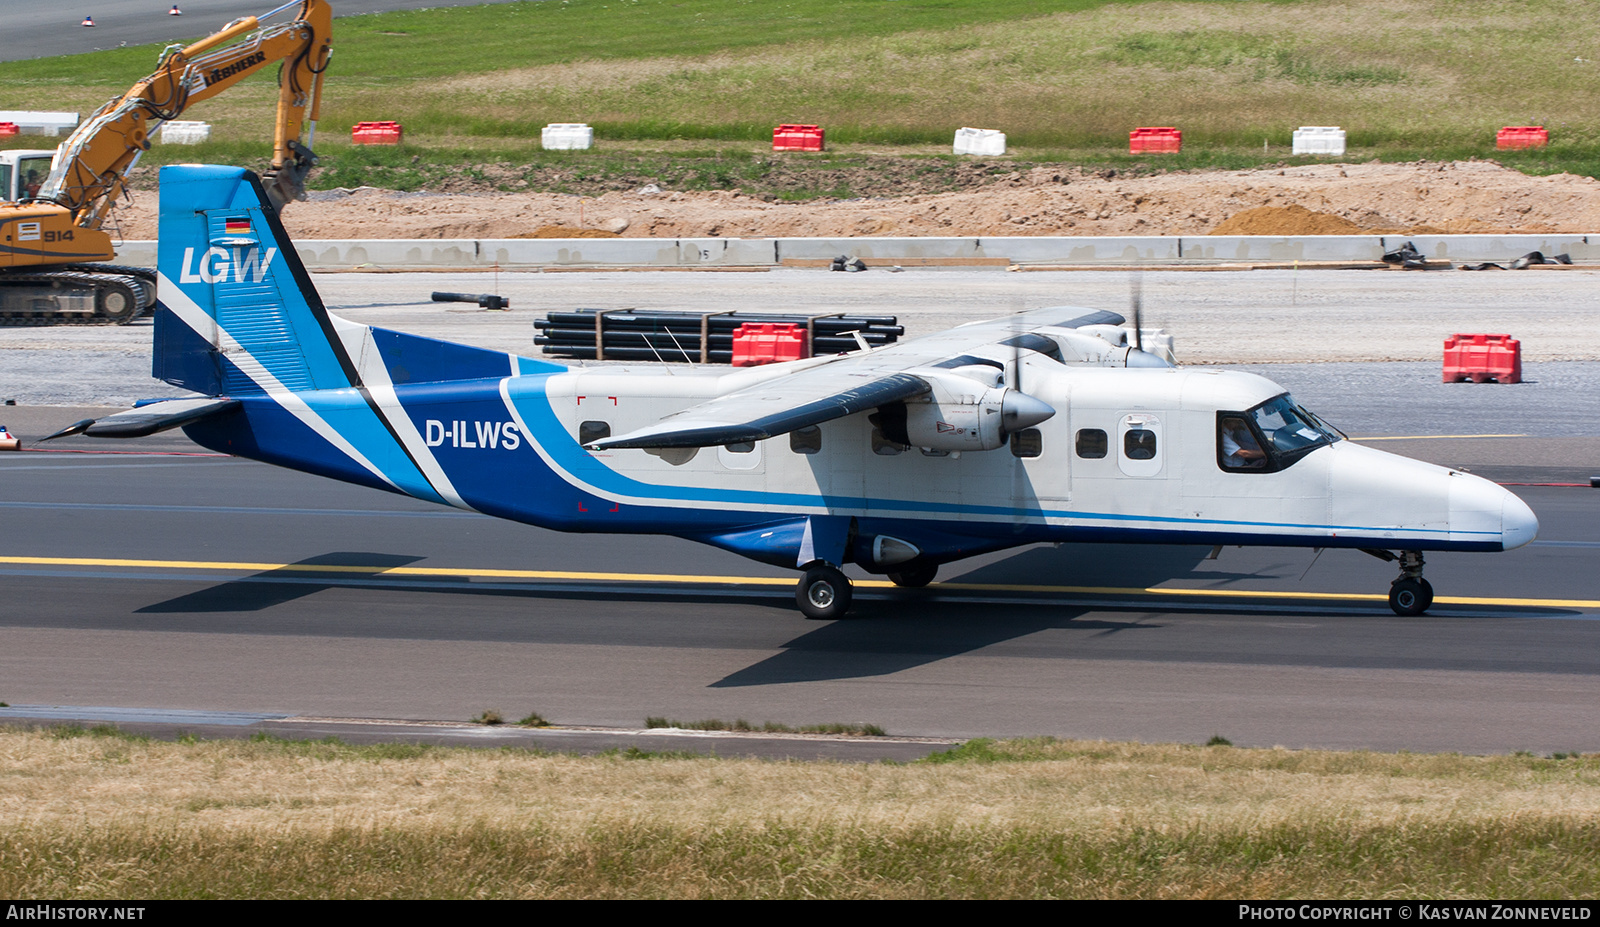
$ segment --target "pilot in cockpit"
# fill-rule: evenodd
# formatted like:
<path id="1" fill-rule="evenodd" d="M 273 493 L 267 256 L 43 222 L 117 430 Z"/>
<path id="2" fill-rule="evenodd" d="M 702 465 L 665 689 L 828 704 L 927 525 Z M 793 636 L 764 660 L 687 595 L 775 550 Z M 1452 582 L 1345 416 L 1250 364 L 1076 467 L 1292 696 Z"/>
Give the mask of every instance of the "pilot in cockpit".
<path id="1" fill-rule="evenodd" d="M 1239 417 L 1230 416 L 1221 419 L 1220 434 L 1224 465 L 1230 469 L 1251 469 L 1265 467 L 1265 455 L 1245 420 Z"/>

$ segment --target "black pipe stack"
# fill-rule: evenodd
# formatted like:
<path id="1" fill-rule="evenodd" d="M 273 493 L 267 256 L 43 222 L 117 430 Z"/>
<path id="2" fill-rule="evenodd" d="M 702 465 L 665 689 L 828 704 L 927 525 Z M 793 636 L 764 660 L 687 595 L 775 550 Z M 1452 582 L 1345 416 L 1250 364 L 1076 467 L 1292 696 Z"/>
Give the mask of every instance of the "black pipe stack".
<path id="1" fill-rule="evenodd" d="M 870 348 L 893 343 L 905 332 L 894 316 L 808 315 L 741 312 L 720 313 L 579 309 L 565 312 L 554 311 L 533 323 L 538 331 L 534 341 L 548 355 L 579 359 L 713 363 L 732 363 L 735 330 L 746 323 L 796 324 L 809 333 L 810 350 L 806 357 L 859 350 L 859 344 L 850 332 L 859 331 Z"/>

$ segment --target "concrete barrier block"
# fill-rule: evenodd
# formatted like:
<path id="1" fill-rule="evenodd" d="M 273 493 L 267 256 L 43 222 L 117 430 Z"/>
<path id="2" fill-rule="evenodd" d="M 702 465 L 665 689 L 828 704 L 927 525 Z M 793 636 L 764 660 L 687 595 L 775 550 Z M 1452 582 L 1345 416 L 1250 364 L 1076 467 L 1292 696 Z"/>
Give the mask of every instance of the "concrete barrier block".
<path id="1" fill-rule="evenodd" d="M 1313 126 L 1302 126 L 1294 131 L 1292 153 L 1296 155 L 1326 155 L 1343 156 L 1346 151 L 1346 133 L 1341 127 Z"/>
<path id="2" fill-rule="evenodd" d="M 1458 235 L 1388 236 L 1383 239 L 1395 247 L 1409 239 L 1427 258 L 1449 260 L 1459 263 L 1506 262 L 1538 250 L 1546 255 L 1569 254 L 1575 262 L 1600 261 L 1600 235 L 1556 235 Z"/>
<path id="3" fill-rule="evenodd" d="M 547 266 L 679 266 L 679 247 L 675 240 L 641 239 L 515 239 L 511 240 L 487 240 L 480 242 L 480 266 L 488 266 L 497 262 L 502 266 L 536 267 Z"/>
<path id="4" fill-rule="evenodd" d="M 1182 258 L 1184 262 L 1250 263 L 1308 261 L 1331 262 L 1378 262 L 1385 251 L 1379 236 L 1187 236 L 1182 238 Z"/>
<path id="5" fill-rule="evenodd" d="M 544 127 L 541 132 L 542 147 L 547 150 L 587 150 L 593 145 L 593 129 L 589 125 L 580 123 L 552 123 Z"/>
<path id="6" fill-rule="evenodd" d="M 868 259 L 891 260 L 903 258 L 951 259 L 978 258 L 1003 255 L 990 255 L 985 253 L 979 239 L 967 237 L 958 238 L 792 238 L 778 239 L 778 252 L 780 260 L 811 260 L 830 259 L 840 255 Z"/>
<path id="7" fill-rule="evenodd" d="M 630 267 L 773 266 L 792 260 L 827 261 L 841 254 L 875 263 L 991 263 L 1001 259 L 1021 264 L 1114 266 L 1302 262 L 1374 263 L 1409 241 L 1429 259 L 1460 263 L 1507 262 L 1535 250 L 1547 255 L 1568 254 L 1575 262 L 1600 264 L 1600 235 L 1524 235 L 1320 236 L 1118 236 L 1092 237 L 687 239 L 305 240 L 295 243 L 302 261 L 312 270 L 352 269 L 365 265 L 386 269 L 488 269 L 527 270 L 559 266 Z M 119 263 L 152 266 L 156 263 L 156 241 L 130 240 L 117 245 Z"/>
<path id="8" fill-rule="evenodd" d="M 962 127 L 955 134 L 953 148 L 954 154 L 993 156 L 1005 155 L 1006 149 L 1006 134 L 996 130 Z"/>
<path id="9" fill-rule="evenodd" d="M 713 238 L 709 239 L 681 239 L 677 242 L 679 253 L 678 260 L 679 266 L 771 266 L 777 263 L 777 253 L 774 239 L 749 239 Z"/>
<path id="10" fill-rule="evenodd" d="M 160 142 L 167 144 L 182 144 L 191 145 L 200 143 L 208 140 L 211 130 L 209 123 L 198 121 L 175 120 L 163 123 L 159 130 Z"/>
<path id="11" fill-rule="evenodd" d="M 1179 238 L 1171 236 L 1108 236 L 1091 238 L 1047 237 L 988 238 L 984 240 L 986 253 L 1007 258 L 1019 264 L 1110 264 L 1177 263 L 1182 259 L 1179 253 Z"/>
<path id="12" fill-rule="evenodd" d="M 80 122 L 79 114 L 74 112 L 24 111 L 0 111 L 0 122 L 8 122 L 17 125 L 20 134 L 32 134 L 50 136 L 69 134 Z"/>

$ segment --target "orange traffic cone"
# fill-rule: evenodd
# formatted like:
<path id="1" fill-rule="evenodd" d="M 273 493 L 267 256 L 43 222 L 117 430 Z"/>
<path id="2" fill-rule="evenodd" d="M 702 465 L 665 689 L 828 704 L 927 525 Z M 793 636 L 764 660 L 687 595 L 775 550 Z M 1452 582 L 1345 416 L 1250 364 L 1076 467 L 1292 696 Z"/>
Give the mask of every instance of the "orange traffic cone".
<path id="1" fill-rule="evenodd" d="M 82 26 L 87 27 L 92 27 L 95 25 L 92 16 L 85 16 L 81 24 Z"/>
<path id="2" fill-rule="evenodd" d="M 169 16 L 178 16 L 182 15 L 181 11 L 175 3 L 169 11 Z"/>
<path id="3" fill-rule="evenodd" d="M 21 450 L 21 445 L 20 440 L 11 435 L 3 425 L 0 425 L 0 450 Z"/>

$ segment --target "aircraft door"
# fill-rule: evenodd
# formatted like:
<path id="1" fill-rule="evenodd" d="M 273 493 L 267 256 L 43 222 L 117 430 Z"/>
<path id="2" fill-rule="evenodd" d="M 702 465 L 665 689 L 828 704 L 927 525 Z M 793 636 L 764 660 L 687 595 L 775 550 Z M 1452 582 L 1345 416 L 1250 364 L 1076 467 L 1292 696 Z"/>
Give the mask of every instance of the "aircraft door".
<path id="1" fill-rule="evenodd" d="M 1163 437 L 1162 417 L 1152 413 L 1130 413 L 1122 416 L 1119 423 L 1116 450 L 1119 470 L 1127 476 L 1145 478 L 1163 476 L 1166 453 Z"/>

